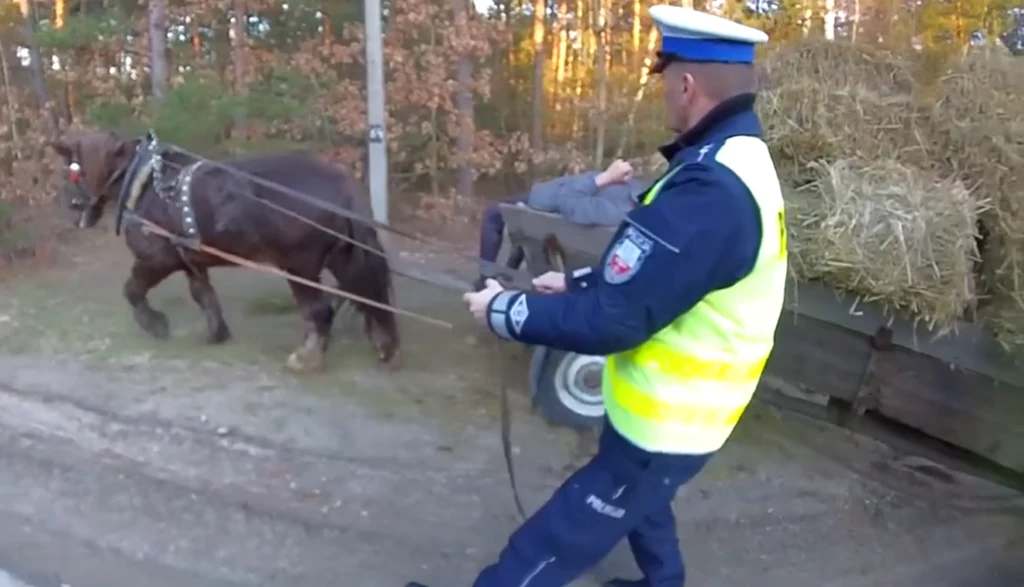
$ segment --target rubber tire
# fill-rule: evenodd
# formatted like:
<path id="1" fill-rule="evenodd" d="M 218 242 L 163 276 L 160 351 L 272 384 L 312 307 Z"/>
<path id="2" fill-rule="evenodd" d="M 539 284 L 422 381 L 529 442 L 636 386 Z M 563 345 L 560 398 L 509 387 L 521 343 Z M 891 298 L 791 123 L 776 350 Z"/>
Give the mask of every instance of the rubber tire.
<path id="1" fill-rule="evenodd" d="M 561 363 L 571 358 L 572 353 L 543 347 L 535 347 L 530 364 L 530 389 L 533 406 L 549 424 L 583 430 L 599 428 L 604 420 L 604 413 L 597 417 L 580 413 L 563 403 L 556 389 L 555 376 Z"/>

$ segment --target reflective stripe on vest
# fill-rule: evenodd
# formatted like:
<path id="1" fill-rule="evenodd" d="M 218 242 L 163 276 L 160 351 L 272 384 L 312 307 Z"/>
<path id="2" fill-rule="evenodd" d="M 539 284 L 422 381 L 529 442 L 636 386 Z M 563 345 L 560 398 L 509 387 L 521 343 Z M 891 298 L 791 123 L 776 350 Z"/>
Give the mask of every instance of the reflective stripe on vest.
<path id="1" fill-rule="evenodd" d="M 603 375 L 604 402 L 610 422 L 622 434 L 639 447 L 654 452 L 702 455 L 719 449 L 724 444 L 749 403 L 773 347 L 774 335 L 784 301 L 787 267 L 784 204 L 776 172 L 766 145 L 757 137 L 739 136 L 727 139 L 716 155 L 716 161 L 736 174 L 756 200 L 761 218 L 762 239 L 753 271 L 729 288 L 710 293 L 691 309 L 637 348 L 609 356 Z M 651 188 L 643 206 L 655 200 L 668 179 L 680 170 L 680 166 L 671 170 Z"/>

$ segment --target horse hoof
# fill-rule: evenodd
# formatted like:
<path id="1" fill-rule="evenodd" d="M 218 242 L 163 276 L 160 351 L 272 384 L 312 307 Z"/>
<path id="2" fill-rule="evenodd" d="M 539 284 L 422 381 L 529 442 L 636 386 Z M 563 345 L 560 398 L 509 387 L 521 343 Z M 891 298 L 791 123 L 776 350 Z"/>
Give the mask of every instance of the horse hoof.
<path id="1" fill-rule="evenodd" d="M 170 336 L 169 320 L 165 313 L 153 310 L 145 313 L 136 313 L 136 321 L 143 330 L 155 338 L 162 340 L 168 339 Z"/>
<path id="2" fill-rule="evenodd" d="M 285 364 L 286 368 L 294 372 L 300 372 L 304 371 L 304 367 L 301 362 L 298 351 L 296 351 L 290 354 Z"/>
<path id="3" fill-rule="evenodd" d="M 401 360 L 400 353 L 396 351 L 392 353 L 378 352 L 378 359 L 383 367 L 389 371 L 398 371 L 401 367 Z"/>
<path id="4" fill-rule="evenodd" d="M 304 349 L 299 349 L 290 354 L 286 362 L 286 367 L 294 372 L 301 373 L 320 371 L 323 369 L 324 363 L 322 353 L 310 352 Z"/>
<path id="5" fill-rule="evenodd" d="M 207 343 L 213 345 L 225 343 L 231 339 L 231 333 L 226 324 L 220 324 L 216 330 L 208 334 L 207 339 Z"/>

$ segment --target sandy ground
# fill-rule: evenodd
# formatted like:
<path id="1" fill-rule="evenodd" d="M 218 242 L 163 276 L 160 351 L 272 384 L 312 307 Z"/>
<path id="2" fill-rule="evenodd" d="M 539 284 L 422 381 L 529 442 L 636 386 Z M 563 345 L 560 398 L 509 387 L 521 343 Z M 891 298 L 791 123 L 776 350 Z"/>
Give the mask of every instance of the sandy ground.
<path id="1" fill-rule="evenodd" d="M 387 587 L 417 578 L 438 587 L 469 585 L 478 568 L 492 560 L 517 522 L 504 471 L 497 422 L 497 375 L 501 361 L 517 361 L 514 432 L 521 487 L 528 510 L 537 507 L 592 447 L 570 431 L 552 429 L 528 409 L 523 356 L 500 356 L 469 322 L 455 293 L 399 279 L 400 306 L 457 322 L 454 333 L 403 319 L 404 366 L 397 374 L 378 369 L 357 327 L 341 323 L 326 374 L 298 379 L 281 367 L 302 329 L 283 282 L 243 270 L 223 270 L 213 275 L 236 339 L 223 347 L 202 345 L 202 319 L 178 276 L 157 290 L 151 299 L 172 318 L 173 338 L 159 343 L 137 330 L 120 295 L 128 257 L 111 238 L 78 247 L 75 262 L 6 283 L 0 293 L 0 567 L 36 587 L 306 586 Z M 753 406 L 724 451 L 678 499 L 679 529 L 693 585 L 791 587 L 1024 586 L 1024 499 L 1014 492 L 815 421 L 759 404 Z M 623 545 L 578 586 L 634 570 L 627 548 Z M 0 571 L 0 586 L 17 584 Z"/>

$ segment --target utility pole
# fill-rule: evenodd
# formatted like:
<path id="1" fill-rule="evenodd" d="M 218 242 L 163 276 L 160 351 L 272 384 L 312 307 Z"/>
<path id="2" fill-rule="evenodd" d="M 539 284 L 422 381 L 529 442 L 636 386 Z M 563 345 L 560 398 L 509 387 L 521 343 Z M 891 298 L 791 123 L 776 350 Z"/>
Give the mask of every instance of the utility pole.
<path id="1" fill-rule="evenodd" d="M 376 221 L 388 223 L 388 165 L 387 160 L 385 91 L 383 63 L 381 0 L 364 0 L 365 16 L 367 112 L 368 174 L 373 216 Z"/>

